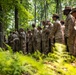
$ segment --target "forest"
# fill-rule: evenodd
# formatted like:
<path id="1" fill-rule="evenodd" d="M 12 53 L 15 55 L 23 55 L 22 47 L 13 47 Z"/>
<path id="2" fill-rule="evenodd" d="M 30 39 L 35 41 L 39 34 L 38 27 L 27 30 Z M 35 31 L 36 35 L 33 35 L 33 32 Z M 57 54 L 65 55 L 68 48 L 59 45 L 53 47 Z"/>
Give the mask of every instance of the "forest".
<path id="1" fill-rule="evenodd" d="M 53 45 L 52 52 L 47 53 L 49 54 L 41 53 L 40 51 L 36 50 L 36 51 L 32 53 L 24 54 L 21 50 L 21 48 L 17 51 L 15 53 L 9 44 L 7 44 L 7 41 L 9 40 L 5 40 L 5 38 L 7 39 L 10 34 L 10 32 L 17 31 L 21 28 L 25 30 L 23 31 L 27 32 L 28 28 L 30 30 L 34 29 L 32 28 L 32 24 L 35 24 L 37 28 L 37 26 L 39 26 L 43 28 L 42 22 L 45 21 L 51 21 L 49 22 L 54 23 L 52 17 L 54 13 L 60 14 L 59 15 L 60 19 L 58 20 L 66 20 L 65 14 L 64 16 L 63 14 L 63 10 L 64 10 L 66 6 L 75 7 L 76 7 L 76 0 L 0 0 L 0 75 L 76 75 L 76 60 L 75 56 L 71 55 L 68 51 L 67 53 L 67 49 L 66 45 L 62 44 L 56 43 Z M 30 31 L 29 32 L 30 34 Z"/>

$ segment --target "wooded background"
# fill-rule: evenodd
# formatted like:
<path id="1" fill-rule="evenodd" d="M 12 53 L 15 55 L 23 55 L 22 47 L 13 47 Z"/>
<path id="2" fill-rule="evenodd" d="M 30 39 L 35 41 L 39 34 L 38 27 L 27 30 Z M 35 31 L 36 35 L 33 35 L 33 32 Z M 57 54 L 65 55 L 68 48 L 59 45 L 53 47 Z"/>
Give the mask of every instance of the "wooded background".
<path id="1" fill-rule="evenodd" d="M 31 28 L 31 24 L 34 23 L 38 24 L 36 25 L 41 25 L 41 21 L 46 20 L 51 20 L 52 22 L 52 14 L 57 13 L 59 14 L 60 18 L 60 19 L 64 19 L 65 17 L 61 14 L 63 14 L 63 8 L 64 10 L 65 6 L 68 6 L 75 7 L 76 3 L 76 0 L 0 0 L 0 42 L 2 41 L 3 35 L 4 34 L 9 34 L 7 33 L 11 30 L 15 30 L 13 29 L 18 30 L 20 28 L 24 28 L 26 30 L 27 28 Z"/>

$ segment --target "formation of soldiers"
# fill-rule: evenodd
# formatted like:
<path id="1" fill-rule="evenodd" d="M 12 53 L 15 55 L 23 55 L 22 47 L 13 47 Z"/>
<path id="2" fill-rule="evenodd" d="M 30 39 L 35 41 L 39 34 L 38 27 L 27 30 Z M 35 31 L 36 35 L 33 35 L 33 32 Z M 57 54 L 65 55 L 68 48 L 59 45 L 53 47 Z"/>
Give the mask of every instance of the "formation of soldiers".
<path id="1" fill-rule="evenodd" d="M 76 8 L 66 7 L 65 8 L 63 12 L 65 16 L 66 14 L 66 19 L 65 21 L 61 20 L 60 22 L 59 17 L 59 15 L 57 14 L 53 14 L 52 18 L 54 22 L 53 24 L 49 21 L 42 21 L 43 28 L 40 26 L 36 27 L 36 25 L 34 24 L 32 24 L 32 30 L 28 29 L 27 29 L 26 33 L 21 27 L 18 31 L 10 32 L 10 34 L 8 38 L 8 44 L 12 47 L 13 51 L 16 51 L 14 52 L 21 50 L 23 50 L 21 51 L 25 54 L 30 53 L 32 53 L 38 50 L 39 51 L 42 53 L 47 54 L 50 52 L 52 52 L 52 48 L 55 42 L 56 43 L 65 44 L 67 47 L 67 51 L 69 51 L 69 53 L 75 56 L 76 56 Z"/>

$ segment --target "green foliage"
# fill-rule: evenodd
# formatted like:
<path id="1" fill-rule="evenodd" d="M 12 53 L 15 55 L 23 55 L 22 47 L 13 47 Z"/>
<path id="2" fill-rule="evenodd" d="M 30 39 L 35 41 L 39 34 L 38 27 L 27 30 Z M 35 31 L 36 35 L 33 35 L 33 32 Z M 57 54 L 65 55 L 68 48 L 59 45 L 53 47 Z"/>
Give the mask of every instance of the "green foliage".
<path id="1" fill-rule="evenodd" d="M 69 55 L 65 50 L 67 50 L 64 48 L 67 48 L 63 45 L 59 44 L 55 44 L 55 47 L 53 49 L 53 53 L 50 53 L 47 55 L 42 54 L 38 51 L 33 54 L 24 55 L 20 52 L 13 53 L 11 50 L 11 49 L 7 44 L 8 49 L 6 52 L 3 48 L 3 51 L 0 47 L 0 75 L 76 75 L 76 64 L 75 59 L 74 57 Z"/>
<path id="2" fill-rule="evenodd" d="M 14 18 L 15 20 L 14 16 L 15 12 L 14 14 L 15 10 L 15 6 L 18 10 L 18 12 L 19 22 L 18 20 L 20 29 L 22 27 L 26 29 L 30 27 L 28 25 L 28 21 L 29 21 L 33 19 L 33 16 L 29 10 L 30 7 L 29 6 L 30 4 L 28 0 L 22 0 L 22 3 L 20 2 L 21 0 L 9 0 L 11 1 L 7 0 L 0 0 L 0 4 L 2 7 L 2 12 L 3 18 L 1 18 L 3 22 L 4 27 L 3 25 L 4 30 L 6 30 L 10 29 L 11 31 L 11 27 L 13 30 L 15 27 Z M 0 12 L 0 14 L 1 14 L 1 13 Z"/>
<path id="3" fill-rule="evenodd" d="M 18 18 L 19 22 L 18 20 L 19 24 L 19 28 L 24 28 L 26 31 L 27 28 L 31 28 L 30 25 L 33 21 L 34 23 L 35 8 L 34 9 L 35 1 L 35 0 L 9 0 L 11 1 L 7 0 L 0 0 L 0 4 L 2 7 L 3 12 L 2 10 L 3 18 L 0 17 L 3 21 L 3 23 L 4 27 L 3 25 L 4 30 L 6 30 L 11 29 L 9 30 L 14 29 L 15 24 L 14 19 L 15 19 L 14 16 L 15 6 L 18 10 L 18 16 L 19 20 Z M 45 1 L 43 0 L 36 0 L 36 15 L 37 24 L 42 24 L 40 22 L 43 20 L 45 20 Z M 47 4 L 46 5 L 46 19 L 48 19 L 52 21 L 52 14 L 56 13 L 56 8 L 57 10 L 56 5 L 56 1 L 58 0 L 46 0 Z M 62 6 L 61 7 L 60 9 L 59 7 L 60 11 L 59 9 L 59 14 L 61 14 L 63 15 L 59 15 L 61 16 L 61 19 L 65 19 L 65 18 L 62 13 L 62 9 L 63 10 L 65 6 L 70 6 L 75 7 L 76 3 L 75 4 L 75 0 L 70 0 L 72 1 L 68 0 L 66 1 L 62 0 L 59 0 L 59 4 L 60 2 Z"/>
<path id="4" fill-rule="evenodd" d="M 54 53 L 49 53 L 47 57 L 44 59 L 49 62 L 46 63 L 50 62 L 49 63 L 53 66 L 53 70 L 57 73 L 59 73 L 55 75 L 75 75 L 76 73 L 74 72 L 76 69 L 76 62 L 75 64 L 76 60 L 75 57 L 71 55 L 70 55 L 66 52 L 66 48 L 65 45 L 62 45 L 57 43 L 54 45 L 53 52 Z M 73 70 L 74 70 L 72 74 L 71 71 Z M 75 61 L 75 62 L 74 63 L 74 61 Z M 50 65 L 50 67 L 51 67 L 51 66 Z"/>
<path id="5" fill-rule="evenodd" d="M 32 57 L 36 59 L 38 61 L 42 61 L 43 57 L 45 57 L 45 55 L 40 53 L 38 50 L 33 54 L 32 53 Z M 30 55 L 31 55 L 31 54 L 30 53 Z"/>

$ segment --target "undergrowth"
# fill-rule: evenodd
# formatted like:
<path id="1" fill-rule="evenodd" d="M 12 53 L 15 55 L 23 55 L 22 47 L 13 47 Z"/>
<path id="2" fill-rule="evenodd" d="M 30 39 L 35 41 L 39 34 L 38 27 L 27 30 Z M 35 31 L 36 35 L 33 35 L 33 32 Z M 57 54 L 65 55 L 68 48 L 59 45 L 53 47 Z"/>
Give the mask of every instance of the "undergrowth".
<path id="1" fill-rule="evenodd" d="M 42 54 L 38 51 L 33 54 L 31 54 L 25 55 L 21 53 L 23 52 L 19 52 L 13 53 L 12 49 L 7 45 L 8 49 L 7 51 L 3 49 L 0 48 L 0 75 L 76 75 L 76 64 L 75 60 L 76 61 L 75 57 L 72 56 L 67 53 L 69 52 L 66 52 L 66 48 L 65 45 L 58 44 L 56 43 L 53 49 L 53 52 L 48 54 L 49 55 L 46 55 Z"/>

